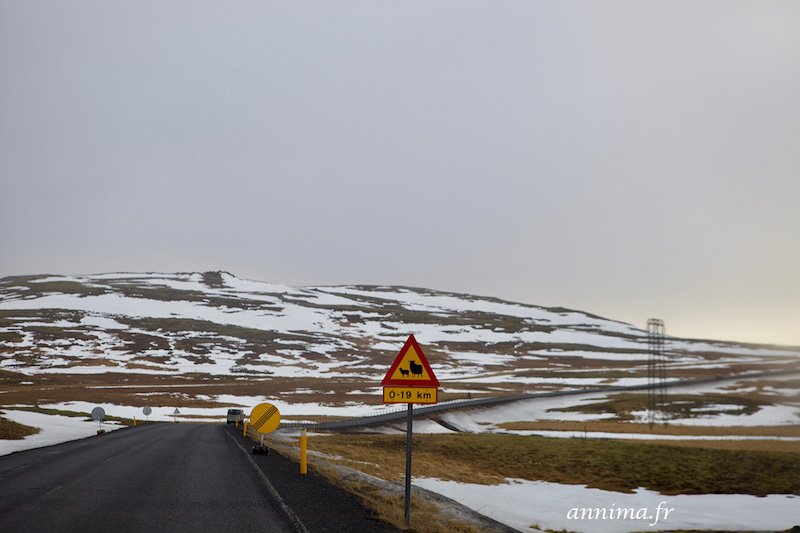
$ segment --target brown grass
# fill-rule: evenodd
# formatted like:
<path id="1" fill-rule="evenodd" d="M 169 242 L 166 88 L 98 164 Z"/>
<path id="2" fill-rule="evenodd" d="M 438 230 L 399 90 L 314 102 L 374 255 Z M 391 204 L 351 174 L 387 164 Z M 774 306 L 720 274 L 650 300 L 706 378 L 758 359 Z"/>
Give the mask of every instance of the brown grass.
<path id="1" fill-rule="evenodd" d="M 39 433 L 41 430 L 38 428 L 28 426 L 0 417 L 0 439 L 9 440 L 15 440 L 22 439 L 27 436 Z"/>
<path id="2" fill-rule="evenodd" d="M 574 431 L 578 437 L 585 431 L 620 433 L 636 433 L 660 435 L 693 436 L 751 436 L 800 437 L 800 424 L 776 426 L 757 426 L 737 427 L 725 426 L 671 425 L 655 424 L 652 428 L 646 423 L 636 423 L 611 420 L 579 421 L 567 421 L 547 420 L 547 421 L 513 422 L 498 424 L 500 428 L 508 430 L 539 430 Z"/>
<path id="3" fill-rule="evenodd" d="M 676 446 L 672 442 L 662 443 L 581 439 L 559 439 L 489 434 L 459 434 L 455 435 L 414 435 L 412 475 L 464 482 L 490 484 L 505 482 L 505 478 L 518 478 L 584 485 L 627 493 L 641 486 L 667 494 L 741 493 L 746 494 L 791 493 L 800 494 L 800 462 L 796 453 L 756 451 L 751 450 Z M 322 458 L 354 468 L 383 479 L 398 481 L 404 479 L 405 455 L 405 435 L 332 434 L 309 438 L 309 450 L 324 453 Z"/>
<path id="4" fill-rule="evenodd" d="M 800 493 L 800 467 L 795 454 L 716 449 L 680 448 L 695 443 L 610 441 L 591 439 L 553 439 L 504 435 L 416 435 L 413 446 L 413 475 L 470 483 L 500 484 L 508 477 L 587 485 L 591 487 L 628 492 L 641 486 L 667 494 L 690 493 L 745 493 L 762 495 L 769 493 Z M 405 435 L 348 434 L 324 434 L 308 436 L 309 468 L 362 498 L 365 505 L 395 527 L 403 529 L 403 497 L 389 494 L 372 484 L 342 479 L 342 474 L 327 463 L 338 463 L 386 480 L 400 481 L 404 479 L 405 455 Z M 470 525 L 444 520 L 440 511 L 414 498 L 412 502 L 412 531 L 427 533 L 476 531 Z M 268 437 L 271 446 L 295 461 L 299 461 L 299 448 L 293 443 Z M 703 441 L 713 446 L 719 443 Z"/>
<path id="5" fill-rule="evenodd" d="M 30 377 L 8 372 L 0 375 L 0 402 L 4 405 L 31 405 L 72 401 L 84 401 L 137 406 L 154 405 L 157 400 L 168 406 L 175 404 L 175 400 L 180 394 L 180 405 L 188 407 L 216 407 L 221 405 L 194 396 L 200 395 L 267 396 L 283 397 L 290 402 L 305 402 L 329 405 L 341 405 L 354 401 L 377 405 L 383 401 L 379 392 L 372 394 L 350 394 L 365 387 L 364 383 L 346 379 L 335 380 L 314 378 L 293 380 L 251 377 L 244 381 L 230 376 L 186 375 L 162 375 L 119 373 L 89 374 L 53 374 Z M 148 393 L 161 393 L 161 399 Z M 32 382 L 32 385 L 20 385 L 20 382 Z M 297 390 L 309 391 L 296 394 Z"/>
<path id="6" fill-rule="evenodd" d="M 360 498 L 364 506 L 371 510 L 383 521 L 399 529 L 419 533 L 481 533 L 478 529 L 462 522 L 444 517 L 437 506 L 412 493 L 410 507 L 410 526 L 406 528 L 404 514 L 405 500 L 403 495 L 389 493 L 372 484 L 364 482 L 342 480 L 341 476 L 336 470 L 318 465 L 313 467 L 313 471 L 322 475 L 332 483 L 350 492 Z"/>
<path id="7" fill-rule="evenodd" d="M 567 421 L 541 421 L 537 422 L 513 422 L 498 425 L 506 430 L 557 431 L 574 432 L 574 436 L 580 438 L 585 432 L 626 433 L 637 433 L 645 435 L 694 436 L 771 437 L 800 437 L 800 425 L 736 427 L 712 426 L 698 426 L 656 425 L 651 429 L 649 424 L 631 423 L 616 421 L 589 421 L 585 422 Z M 692 439 L 683 440 L 629 439 L 632 441 L 681 447 L 690 447 L 729 450 L 744 450 L 800 453 L 800 441 L 795 440 L 757 439 L 745 438 L 730 440 L 709 439 L 705 440 Z"/>
<path id="8" fill-rule="evenodd" d="M 656 444 L 679 447 L 700 448 L 723 450 L 758 451 L 770 452 L 791 453 L 800 454 L 800 441 L 787 441 L 764 439 L 766 440 L 754 440 L 648 440 L 644 441 L 636 440 L 630 440 L 633 442 Z"/>

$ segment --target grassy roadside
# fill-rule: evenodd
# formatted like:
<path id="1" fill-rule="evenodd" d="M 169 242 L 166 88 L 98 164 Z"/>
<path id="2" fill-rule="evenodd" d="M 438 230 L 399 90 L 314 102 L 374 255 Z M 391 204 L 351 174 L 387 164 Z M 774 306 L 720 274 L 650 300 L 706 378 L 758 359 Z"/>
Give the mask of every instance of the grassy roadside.
<path id="1" fill-rule="evenodd" d="M 639 486 L 666 494 L 750 494 L 760 496 L 773 493 L 800 494 L 800 453 L 741 450 L 724 450 L 650 443 L 591 439 L 563 439 L 494 434 L 458 434 L 454 435 L 414 435 L 412 475 L 471 483 L 493 484 L 505 482 L 505 478 L 520 478 L 570 484 L 581 484 L 612 491 L 631 492 Z M 401 481 L 404 475 L 405 461 L 405 435 L 331 434 L 309 438 L 309 449 L 327 458 L 383 479 Z"/>
<path id="2" fill-rule="evenodd" d="M 520 478 L 570 484 L 582 484 L 611 491 L 628 492 L 641 487 L 667 494 L 750 494 L 760 496 L 768 494 L 800 494 L 800 453 L 741 450 L 720 450 L 655 443 L 589 439 L 563 439 L 493 434 L 457 434 L 453 435 L 415 435 L 413 439 L 413 477 L 431 477 L 467 483 L 492 484 L 506 483 L 506 478 Z M 405 435 L 325 433 L 308 436 L 309 470 L 325 476 L 332 482 L 355 494 L 384 521 L 403 529 L 403 498 L 388 494 L 374 484 L 343 475 L 329 464 L 341 465 L 387 481 L 403 482 L 405 469 Z M 460 521 L 444 519 L 437 507 L 412 497 L 412 531 L 421 533 L 472 532 L 481 530 Z M 298 440 L 275 439 L 268 435 L 270 445 L 299 463 Z"/>
<path id="3" fill-rule="evenodd" d="M 366 508 L 370 509 L 380 520 L 389 524 L 398 529 L 418 533 L 481 533 L 488 530 L 479 526 L 472 525 L 450 513 L 443 512 L 441 508 L 412 492 L 411 503 L 411 514 L 412 518 L 410 527 L 406 527 L 404 521 L 404 497 L 400 488 L 379 478 L 363 476 L 353 471 L 364 472 L 364 470 L 350 466 L 344 468 L 327 458 L 320 460 L 319 453 L 309 450 L 308 473 L 323 476 L 331 483 L 344 489 L 358 497 Z M 290 442 L 282 438 L 276 439 L 273 435 L 266 435 L 265 442 L 269 447 L 295 462 L 300 463 L 299 442 Z M 261 440 L 248 431 L 248 435 L 255 443 Z"/>

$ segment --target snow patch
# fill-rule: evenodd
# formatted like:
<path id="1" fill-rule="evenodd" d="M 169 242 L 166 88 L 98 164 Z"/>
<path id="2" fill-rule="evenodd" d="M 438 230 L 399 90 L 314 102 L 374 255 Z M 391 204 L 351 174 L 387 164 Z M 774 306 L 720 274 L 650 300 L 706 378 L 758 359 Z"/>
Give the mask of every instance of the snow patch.
<path id="1" fill-rule="evenodd" d="M 770 495 L 763 497 L 735 494 L 679 495 L 663 495 L 657 492 L 639 488 L 632 494 L 611 492 L 580 485 L 568 485 L 520 479 L 507 479 L 507 484 L 495 485 L 468 484 L 429 478 L 414 478 L 414 484 L 451 498 L 468 507 L 520 531 L 531 531 L 532 527 L 540 529 L 592 533 L 622 533 L 643 531 L 706 530 L 731 531 L 754 530 L 784 531 L 797 524 L 800 497 L 789 495 Z M 611 509 L 634 509 L 628 516 L 636 516 L 640 509 L 646 509 L 647 518 L 633 519 L 585 519 L 574 519 L 570 509 Z M 661 510 L 657 522 L 655 514 L 660 505 Z M 672 509 L 665 518 L 664 509 Z"/>

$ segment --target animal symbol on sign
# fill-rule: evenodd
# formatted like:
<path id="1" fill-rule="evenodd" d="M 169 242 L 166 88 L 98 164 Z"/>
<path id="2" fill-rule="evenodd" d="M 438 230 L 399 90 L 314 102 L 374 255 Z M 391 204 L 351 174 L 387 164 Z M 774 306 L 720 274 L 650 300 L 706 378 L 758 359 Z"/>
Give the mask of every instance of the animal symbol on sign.
<path id="1" fill-rule="evenodd" d="M 402 376 L 408 376 L 409 374 L 409 370 L 404 369 L 400 368 L 399 370 L 400 370 Z"/>
<path id="2" fill-rule="evenodd" d="M 415 361 L 409 361 L 411 373 L 413 376 L 417 376 L 422 377 L 423 368 L 421 365 L 417 365 Z"/>

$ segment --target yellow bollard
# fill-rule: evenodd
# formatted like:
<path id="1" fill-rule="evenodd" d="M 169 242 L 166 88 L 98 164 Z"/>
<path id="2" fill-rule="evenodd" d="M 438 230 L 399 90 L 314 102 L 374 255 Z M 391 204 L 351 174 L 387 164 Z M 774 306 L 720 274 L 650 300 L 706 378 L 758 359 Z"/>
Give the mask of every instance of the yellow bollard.
<path id="1" fill-rule="evenodd" d="M 136 422 L 135 415 L 133 418 L 134 426 L 136 426 Z"/>
<path id="2" fill-rule="evenodd" d="M 238 428 L 238 417 L 235 421 L 235 427 Z"/>
<path id="3" fill-rule="evenodd" d="M 307 474 L 307 442 L 306 429 L 303 429 L 301 434 L 300 441 L 300 470 L 301 474 Z"/>
<path id="4" fill-rule="evenodd" d="M 243 436 L 246 437 L 247 427 L 247 421 L 244 421 L 243 424 L 244 429 L 243 430 Z"/>

